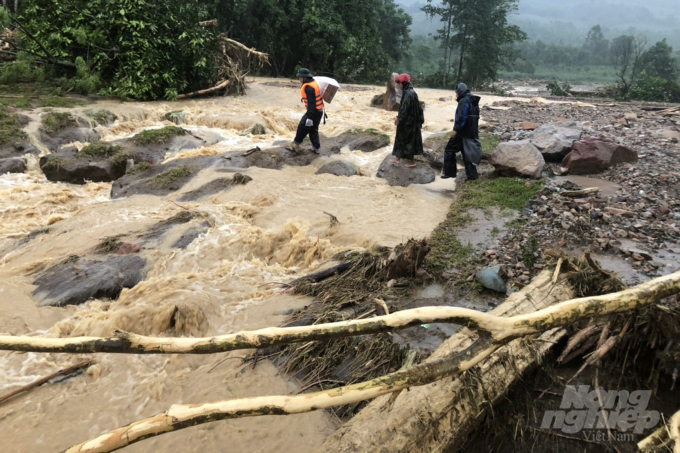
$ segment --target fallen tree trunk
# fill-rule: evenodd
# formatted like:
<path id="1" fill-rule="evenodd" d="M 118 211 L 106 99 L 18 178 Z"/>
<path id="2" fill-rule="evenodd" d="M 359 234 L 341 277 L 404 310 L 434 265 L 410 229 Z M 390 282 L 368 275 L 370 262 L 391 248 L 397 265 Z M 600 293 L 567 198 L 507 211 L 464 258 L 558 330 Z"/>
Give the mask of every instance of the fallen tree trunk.
<path id="1" fill-rule="evenodd" d="M 402 393 L 392 402 L 387 396 L 376 399 L 328 438 L 318 451 L 329 452 L 367 451 L 376 452 L 437 452 L 458 447 L 483 418 L 494 403 L 504 396 L 512 386 L 528 369 L 537 364 L 566 333 L 565 329 L 556 329 L 533 339 L 518 339 L 509 343 L 480 364 L 479 369 L 453 380 L 441 381 Z M 528 286 L 521 291 L 510 296 L 507 301 L 490 313 L 496 316 L 514 316 L 535 311 L 573 297 L 573 290 L 563 274 L 553 283 L 553 273 L 545 270 Z M 451 354 L 459 353 L 475 342 L 478 336 L 475 332 L 465 329 L 445 342 L 426 362 L 436 361 Z"/>
<path id="2" fill-rule="evenodd" d="M 0 404 L 17 395 L 36 388 L 57 377 L 69 375 L 76 372 L 81 369 L 87 367 L 91 364 L 91 360 L 86 360 L 58 371 L 19 388 L 11 392 L 0 397 Z"/>
<path id="3" fill-rule="evenodd" d="M 658 452 L 662 451 L 666 452 L 671 451 L 670 448 L 673 444 L 673 453 L 680 453 L 680 410 L 672 416 L 668 423 L 663 426 L 652 434 L 638 443 L 637 445 L 639 450 L 644 453 Z"/>
<path id="4" fill-rule="evenodd" d="M 211 88 L 206 89 L 178 95 L 176 99 L 185 99 L 199 96 L 212 93 L 226 88 L 230 84 L 230 80 L 226 80 L 219 83 L 215 86 Z"/>
<path id="5" fill-rule="evenodd" d="M 386 332 L 424 324 L 440 322 L 463 325 L 491 335 L 492 339 L 498 342 L 509 340 L 566 326 L 580 321 L 633 310 L 649 305 L 672 295 L 680 293 L 680 271 L 644 283 L 634 288 L 604 295 L 570 300 L 530 313 L 506 317 L 497 312 L 487 313 L 456 307 L 426 307 L 408 310 L 374 318 L 286 328 L 271 327 L 254 331 L 246 331 L 220 336 L 201 338 L 151 337 L 117 331 L 117 337 L 110 338 L 94 337 L 54 338 L 10 336 L 0 336 L 0 350 L 9 350 L 29 352 L 85 353 L 184 354 L 205 354 L 225 352 L 243 349 L 262 348 L 278 345 Z M 516 294 L 527 294 L 531 307 L 540 308 L 550 304 L 538 303 L 545 297 L 523 291 Z M 553 278 L 549 271 L 537 283 L 547 279 L 550 283 Z M 552 289 L 545 298 L 550 298 L 556 289 Z"/>
<path id="6" fill-rule="evenodd" d="M 293 287 L 297 284 L 304 281 L 312 281 L 317 283 L 345 271 L 351 267 L 351 262 L 344 262 L 326 269 L 300 278 L 292 281 L 287 285 Z"/>

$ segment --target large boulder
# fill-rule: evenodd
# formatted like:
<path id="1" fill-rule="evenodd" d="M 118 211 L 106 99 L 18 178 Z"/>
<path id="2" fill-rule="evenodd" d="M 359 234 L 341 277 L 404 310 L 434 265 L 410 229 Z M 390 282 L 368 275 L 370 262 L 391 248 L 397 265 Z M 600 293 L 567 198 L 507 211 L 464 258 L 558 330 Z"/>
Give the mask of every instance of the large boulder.
<path id="1" fill-rule="evenodd" d="M 429 184 L 435 180 L 435 173 L 429 164 L 425 161 L 416 160 L 417 166 L 414 168 L 405 168 L 403 163 L 397 165 L 389 162 L 394 156 L 388 155 L 384 160 L 378 170 L 377 176 L 385 179 L 390 186 L 397 186 L 406 187 L 413 184 Z"/>
<path id="2" fill-rule="evenodd" d="M 7 173 L 24 173 L 27 167 L 25 158 L 8 158 L 6 159 L 0 159 L 0 175 Z"/>
<path id="3" fill-rule="evenodd" d="M 573 151 L 566 156 L 561 164 L 562 172 L 574 175 L 596 174 L 616 164 L 630 162 L 637 162 L 638 158 L 638 153 L 629 148 L 611 141 L 594 138 L 589 137 L 574 144 Z"/>
<path id="4" fill-rule="evenodd" d="M 540 151 L 527 140 L 519 141 L 500 143 L 489 160 L 499 174 L 506 176 L 513 176 L 530 177 L 536 179 L 540 178 L 545 161 Z"/>
<path id="5" fill-rule="evenodd" d="M 91 299 L 103 298 L 116 299 L 120 294 L 123 288 L 132 288 L 143 279 L 146 260 L 138 256 L 130 255 L 114 256 L 100 260 L 75 257 L 57 265 L 47 270 L 33 282 L 37 287 L 33 293 L 41 306 L 60 306 L 81 304 Z"/>
<path id="6" fill-rule="evenodd" d="M 224 154 L 222 159 L 218 162 L 218 166 L 234 168 L 245 168 L 254 167 L 279 170 L 286 166 L 308 166 L 320 156 L 330 157 L 340 153 L 340 147 L 334 144 L 332 140 L 321 138 L 321 153 L 317 154 L 309 150 L 308 146 L 302 145 L 299 152 L 291 151 L 284 146 L 279 146 L 272 148 L 261 149 L 257 148 L 247 151 L 235 151 Z"/>
<path id="7" fill-rule="evenodd" d="M 125 174 L 129 158 L 134 160 L 134 156 L 119 146 L 101 143 L 84 146 L 79 152 L 75 147 L 65 148 L 54 154 L 47 155 L 40 158 L 40 167 L 48 180 L 56 182 L 65 182 L 75 184 L 84 184 L 88 181 L 97 182 L 109 182 L 117 180 Z"/>
<path id="8" fill-rule="evenodd" d="M 576 122 L 559 122 L 557 123 L 550 123 L 537 128 L 532 134 L 530 141 L 543 154 L 545 161 L 560 162 L 571 150 L 575 141 L 580 140 L 583 133 L 583 124 Z"/>
<path id="9" fill-rule="evenodd" d="M 316 173 L 317 175 L 324 174 L 331 174 L 337 176 L 344 176 L 348 177 L 357 175 L 358 171 L 355 165 L 351 163 L 343 161 L 337 160 L 328 163 L 322 166 Z"/>

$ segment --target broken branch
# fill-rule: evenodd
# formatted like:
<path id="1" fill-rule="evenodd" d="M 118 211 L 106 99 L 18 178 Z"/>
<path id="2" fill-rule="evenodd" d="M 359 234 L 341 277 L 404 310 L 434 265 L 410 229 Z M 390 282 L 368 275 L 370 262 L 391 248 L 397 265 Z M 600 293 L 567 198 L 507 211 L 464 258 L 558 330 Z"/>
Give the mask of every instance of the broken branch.
<path id="1" fill-rule="evenodd" d="M 268 396 L 240 399 L 195 405 L 173 405 L 168 411 L 109 432 L 68 449 L 64 453 L 108 453 L 148 438 L 204 423 L 221 420 L 264 415 L 286 415 L 302 413 L 359 402 L 412 387 L 425 385 L 449 376 L 456 375 L 473 367 L 497 350 L 500 344 L 493 342 L 488 336 L 477 341 L 464 351 L 434 362 L 418 365 L 410 369 L 396 372 L 367 382 L 296 396 Z"/>
<path id="2" fill-rule="evenodd" d="M 491 335 L 494 340 L 500 342 L 573 324 L 582 320 L 635 310 L 655 303 L 669 296 L 680 293 L 680 271 L 644 283 L 636 287 L 615 293 L 566 301 L 533 313 L 509 317 L 498 316 L 458 307 L 424 307 L 363 320 L 353 320 L 324 324 L 284 328 L 272 327 L 258 330 L 205 338 L 174 338 L 150 337 L 117 331 L 117 336 L 112 338 L 93 337 L 47 338 L 12 336 L 0 336 L 0 350 L 10 350 L 40 352 L 85 353 L 188 354 L 208 354 L 242 349 L 263 348 L 276 345 L 381 333 L 429 323 L 451 323 L 466 326 Z"/>
<path id="3" fill-rule="evenodd" d="M 0 397 L 0 404 L 17 395 L 36 388 L 57 377 L 70 375 L 83 368 L 87 367 L 91 364 L 91 360 L 86 360 L 58 371 L 19 388 Z"/>

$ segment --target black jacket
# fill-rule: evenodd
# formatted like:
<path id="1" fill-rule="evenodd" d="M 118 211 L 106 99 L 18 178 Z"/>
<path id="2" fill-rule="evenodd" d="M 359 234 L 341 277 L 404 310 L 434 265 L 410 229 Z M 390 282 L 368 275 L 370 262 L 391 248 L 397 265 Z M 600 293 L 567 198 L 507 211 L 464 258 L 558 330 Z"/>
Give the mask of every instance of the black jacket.
<path id="1" fill-rule="evenodd" d="M 479 96 L 475 96 L 468 90 L 459 101 L 456 113 L 454 129 L 461 138 L 468 138 L 479 139 L 479 130 L 478 132 L 480 111 L 479 104 L 481 98 Z"/>

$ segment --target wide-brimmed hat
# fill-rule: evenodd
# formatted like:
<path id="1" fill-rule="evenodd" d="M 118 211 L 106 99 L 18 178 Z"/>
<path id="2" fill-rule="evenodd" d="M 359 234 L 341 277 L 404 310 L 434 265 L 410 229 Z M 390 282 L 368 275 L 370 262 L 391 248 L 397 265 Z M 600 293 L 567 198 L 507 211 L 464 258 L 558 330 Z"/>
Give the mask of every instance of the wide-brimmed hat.
<path id="1" fill-rule="evenodd" d="M 297 74 L 296 75 L 297 78 L 302 77 L 313 77 L 313 76 L 309 69 L 305 68 L 301 68 Z"/>

